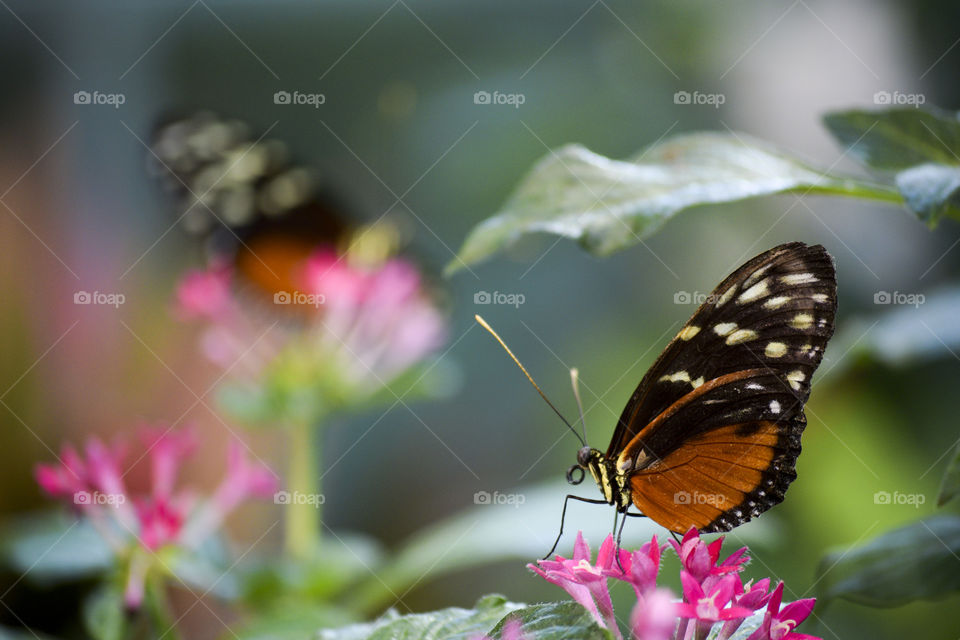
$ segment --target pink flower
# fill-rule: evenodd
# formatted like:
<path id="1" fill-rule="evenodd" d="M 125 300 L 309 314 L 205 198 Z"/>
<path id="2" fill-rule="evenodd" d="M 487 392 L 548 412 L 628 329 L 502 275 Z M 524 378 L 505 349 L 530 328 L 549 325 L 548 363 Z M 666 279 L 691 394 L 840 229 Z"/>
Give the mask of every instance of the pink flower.
<path id="1" fill-rule="evenodd" d="M 529 568 L 548 581 L 566 590 L 571 597 L 589 611 L 599 625 L 610 630 L 617 638 L 621 637 L 614 615 L 606 578 L 603 573 L 608 568 L 599 563 L 595 565 L 590 562 L 591 554 L 587 543 L 579 531 L 574 547 L 573 559 L 566 559 L 558 555 L 554 561 L 546 560 L 537 561 L 539 566 L 528 564 Z M 608 536 L 608 541 L 612 541 L 612 536 Z M 602 560 L 609 560 L 609 555 Z"/>
<path id="2" fill-rule="evenodd" d="M 658 588 L 647 592 L 643 598 L 639 598 L 631 613 L 630 626 L 633 637 L 642 640 L 669 640 L 674 637 L 674 633 L 677 627 L 676 605 L 673 594 L 667 589 Z"/>
<path id="3" fill-rule="evenodd" d="M 725 538 L 721 537 L 708 544 L 701 539 L 696 528 L 691 527 L 685 535 L 679 544 L 673 540 L 668 541 L 674 548 L 684 568 L 697 582 L 702 583 L 710 576 L 715 576 L 741 571 L 748 559 L 745 555 L 746 547 L 739 549 L 718 565 L 719 554 Z"/>
<path id="4" fill-rule="evenodd" d="M 709 592 L 705 592 L 693 576 L 685 570 L 681 570 L 681 581 L 683 586 L 684 602 L 677 606 L 677 612 L 681 617 L 697 619 L 704 622 L 713 622 L 738 618 L 742 619 L 752 614 L 753 610 L 743 607 L 727 606 L 733 598 L 734 592 L 739 582 L 738 576 L 728 575 L 718 580 Z"/>
<path id="5" fill-rule="evenodd" d="M 302 409 L 295 399 L 305 396 L 316 398 L 317 406 L 363 400 L 436 351 L 446 339 L 446 322 L 423 283 L 420 273 L 411 263 L 395 257 L 374 264 L 360 263 L 349 254 L 340 254 L 328 247 L 320 247 L 298 267 L 294 268 L 296 292 L 278 292 L 283 300 L 267 314 L 252 306 L 251 299 L 233 294 L 237 287 L 231 267 L 217 264 L 205 271 L 188 273 L 178 288 L 178 316 L 185 318 L 199 318 L 207 322 L 200 343 L 206 357 L 246 381 L 266 389 L 279 389 L 287 394 L 278 404 L 277 413 Z M 275 323 L 276 318 L 296 321 Z"/>
<path id="6" fill-rule="evenodd" d="M 707 637 L 718 623 L 724 624 L 715 637 L 722 639 L 730 638 L 752 613 L 766 605 L 767 611 L 763 624 L 748 640 L 820 640 L 791 631 L 810 614 L 815 600 L 801 600 L 779 609 L 783 587 L 782 582 L 772 594 L 768 593 L 770 582 L 768 578 L 743 585 L 739 573 L 749 560 L 745 546 L 721 561 L 722 537 L 707 545 L 696 530 L 690 530 L 679 544 L 672 543 L 681 561 L 681 582 L 683 586 L 683 601 L 677 603 L 669 590 L 658 588 L 656 582 L 665 545 L 660 546 L 655 536 L 637 551 L 631 552 L 616 548 L 612 535 L 608 536 L 598 551 L 596 563 L 591 563 L 589 548 L 580 533 L 576 538 L 573 558 L 568 560 L 558 556 L 552 561 L 539 561 L 538 566 L 528 565 L 534 572 L 564 589 L 592 615 L 597 624 L 610 630 L 615 637 L 622 638 L 610 600 L 607 579 L 612 578 L 631 584 L 638 599 L 630 615 L 630 630 L 632 637 L 640 640 L 701 639 Z"/>
<path id="7" fill-rule="evenodd" d="M 166 497 L 155 496 L 140 500 L 137 504 L 137 516 L 140 524 L 139 541 L 149 550 L 154 551 L 168 544 L 175 543 L 179 538 L 186 516 L 185 504 L 177 504 Z"/>
<path id="8" fill-rule="evenodd" d="M 812 612 L 815 602 L 813 598 L 797 600 L 780 609 L 784 585 L 781 581 L 771 595 L 767 607 L 764 619 L 760 626 L 747 640 L 822 640 L 817 637 L 805 634 L 795 633 L 792 630 L 807 618 Z"/>
<path id="9" fill-rule="evenodd" d="M 88 439 L 84 458 L 68 445 L 63 448 L 60 465 L 38 465 L 35 472 L 39 485 L 52 496 L 69 500 L 94 524 L 120 557 L 129 558 L 126 599 L 128 607 L 139 607 L 143 596 L 143 584 L 155 551 L 167 546 L 194 548 L 215 532 L 227 514 L 248 497 L 270 495 L 277 484 L 270 470 L 248 460 L 238 442 L 231 443 L 225 479 L 211 498 L 197 502 L 189 490 L 177 490 L 176 483 L 181 465 L 193 450 L 195 441 L 190 431 L 141 426 L 140 434 L 151 463 L 151 486 L 147 493 L 130 493 L 123 480 L 126 445 L 118 439 L 111 447 L 94 438 Z"/>
<path id="10" fill-rule="evenodd" d="M 230 290 L 230 268 L 223 264 L 217 264 L 205 270 L 192 270 L 184 277 L 177 287 L 176 296 L 176 311 L 179 316 L 186 319 L 198 317 L 216 318 L 221 316 L 229 311 L 231 295 Z"/>

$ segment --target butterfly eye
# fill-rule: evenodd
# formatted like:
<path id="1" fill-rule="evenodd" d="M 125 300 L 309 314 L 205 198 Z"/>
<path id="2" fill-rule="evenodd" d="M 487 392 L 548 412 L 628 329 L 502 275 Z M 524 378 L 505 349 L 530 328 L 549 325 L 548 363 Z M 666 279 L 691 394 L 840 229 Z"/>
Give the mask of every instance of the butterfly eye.
<path id="1" fill-rule="evenodd" d="M 573 465 L 568 470 L 566 476 L 568 483 L 572 485 L 578 485 L 585 479 L 585 470 L 579 465 Z M 579 471 L 579 475 L 574 475 Z"/>

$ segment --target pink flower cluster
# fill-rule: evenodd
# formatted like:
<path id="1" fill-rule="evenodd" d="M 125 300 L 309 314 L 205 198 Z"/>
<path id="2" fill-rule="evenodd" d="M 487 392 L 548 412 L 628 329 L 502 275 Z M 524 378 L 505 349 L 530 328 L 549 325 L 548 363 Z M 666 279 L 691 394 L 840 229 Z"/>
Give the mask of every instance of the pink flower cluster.
<path id="1" fill-rule="evenodd" d="M 274 319 L 285 314 L 296 317 L 297 322 L 282 324 L 280 337 L 266 335 L 263 313 L 251 313 L 238 294 L 232 267 L 222 263 L 189 273 L 181 282 L 177 291 L 177 312 L 180 317 L 205 319 L 209 324 L 203 338 L 203 349 L 208 358 L 225 368 L 231 367 L 257 378 L 291 342 L 291 338 L 299 338 L 292 351 L 309 354 L 311 360 L 336 369 L 339 380 L 352 388 L 369 391 L 381 387 L 437 349 L 445 340 L 446 328 L 444 318 L 428 295 L 418 271 L 407 261 L 395 257 L 373 266 L 352 264 L 349 257 L 321 247 L 302 264 L 295 282 L 297 291 L 276 293 Z M 291 323 L 300 330 L 290 332 Z"/>
<path id="2" fill-rule="evenodd" d="M 38 483 L 50 496 L 66 499 L 97 528 L 118 555 L 128 554 L 131 547 L 143 549 L 151 554 L 168 545 L 195 548 L 219 527 L 227 515 L 247 498 L 272 496 L 277 487 L 276 476 L 268 468 L 250 461 L 240 441 L 230 442 L 225 475 L 211 496 L 202 497 L 189 490 L 176 488 L 176 481 L 182 464 L 196 446 L 192 432 L 144 425 L 138 431 L 151 466 L 150 489 L 145 492 L 133 492 L 126 484 L 124 467 L 128 445 L 120 439 L 109 445 L 94 437 L 89 438 L 82 454 L 68 444 L 63 447 L 59 464 L 38 464 L 34 472 Z M 142 575 L 131 575 L 127 592 L 127 604 L 132 607 L 139 606 L 143 593 Z"/>
<path id="3" fill-rule="evenodd" d="M 722 537 L 708 543 L 701 539 L 696 529 L 691 528 L 680 543 L 670 541 L 681 562 L 682 601 L 676 602 L 671 592 L 656 585 L 661 559 L 667 545 L 659 546 L 656 536 L 636 552 L 616 548 L 612 535 L 607 537 L 599 549 L 596 560 L 591 562 L 591 552 L 582 535 L 578 534 L 572 559 L 540 560 L 538 566 L 528 565 L 534 572 L 564 589 L 593 616 L 599 625 L 609 630 L 618 640 L 623 637 L 613 609 L 607 578 L 626 582 L 633 587 L 638 601 L 630 614 L 629 627 L 632 638 L 643 640 L 688 640 L 705 638 L 719 624 L 718 640 L 729 639 L 754 612 L 766 607 L 762 623 L 746 640 L 820 640 L 813 636 L 797 633 L 792 630 L 809 616 L 815 602 L 814 598 L 799 600 L 782 607 L 783 582 L 770 592 L 770 578 L 743 583 L 739 574 L 749 560 L 745 546 L 721 561 Z"/>

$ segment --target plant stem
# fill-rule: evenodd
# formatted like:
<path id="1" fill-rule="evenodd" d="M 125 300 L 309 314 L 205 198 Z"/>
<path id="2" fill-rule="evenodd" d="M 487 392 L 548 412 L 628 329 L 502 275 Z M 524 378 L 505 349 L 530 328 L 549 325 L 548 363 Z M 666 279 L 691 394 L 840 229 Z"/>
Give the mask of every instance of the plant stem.
<path id="1" fill-rule="evenodd" d="M 320 481 L 316 461 L 319 455 L 315 436 L 316 430 L 309 420 L 302 420 L 289 425 L 289 462 L 287 488 L 292 498 L 285 507 L 287 512 L 286 521 L 285 544 L 288 553 L 293 559 L 306 560 L 317 552 L 320 542 L 319 522 L 321 517 L 320 504 Z"/>
<path id="2" fill-rule="evenodd" d="M 163 635 L 158 636 L 172 640 L 179 640 L 181 636 L 176 626 L 177 622 L 171 613 L 166 594 L 163 576 L 158 570 L 152 570 L 147 575 L 145 593 L 145 603 L 156 633 Z"/>

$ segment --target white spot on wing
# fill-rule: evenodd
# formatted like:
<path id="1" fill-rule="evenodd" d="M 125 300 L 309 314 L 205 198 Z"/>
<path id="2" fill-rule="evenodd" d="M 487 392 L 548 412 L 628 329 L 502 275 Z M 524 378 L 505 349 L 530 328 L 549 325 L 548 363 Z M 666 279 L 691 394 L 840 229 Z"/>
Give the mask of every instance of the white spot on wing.
<path id="1" fill-rule="evenodd" d="M 698 326 L 690 325 L 683 328 L 678 334 L 679 338 L 684 341 L 689 341 L 699 333 L 700 329 Z"/>
<path id="2" fill-rule="evenodd" d="M 791 298 L 788 296 L 777 296 L 771 298 L 767 300 L 763 303 L 763 308 L 771 310 L 775 310 L 781 307 L 785 304 L 790 301 Z"/>
<path id="3" fill-rule="evenodd" d="M 719 323 L 713 327 L 713 331 L 720 336 L 725 336 L 737 329 L 737 323 L 727 322 L 725 323 Z"/>
<path id="4" fill-rule="evenodd" d="M 786 377 L 791 387 L 795 390 L 799 391 L 801 388 L 801 383 L 805 381 L 806 377 L 802 370 L 795 370 L 788 373 Z"/>
<path id="5" fill-rule="evenodd" d="M 726 342 L 727 345 L 735 345 L 755 339 L 758 335 L 756 331 L 745 329 L 740 329 L 732 333 L 727 337 Z"/>
<path id="6" fill-rule="evenodd" d="M 723 293 L 717 301 L 715 306 L 718 308 L 722 306 L 728 302 L 733 296 L 738 285 L 734 284 Z"/>
<path id="7" fill-rule="evenodd" d="M 828 295 L 823 293 L 814 293 L 811 297 L 814 301 L 819 303 L 823 303 L 828 301 Z"/>
<path id="8" fill-rule="evenodd" d="M 756 300 L 768 294 L 769 289 L 767 280 L 762 280 L 744 291 L 737 299 L 737 304 L 745 304 Z"/>
<path id="9" fill-rule="evenodd" d="M 764 349 L 765 356 L 772 358 L 779 358 L 786 354 L 787 348 L 786 344 L 782 342 L 769 342 Z"/>
<path id="10" fill-rule="evenodd" d="M 794 274 L 788 274 L 780 277 L 782 283 L 790 285 L 796 285 L 816 282 L 819 280 L 811 273 L 796 273 Z"/>
<path id="11" fill-rule="evenodd" d="M 793 317 L 789 323 L 789 326 L 795 329 L 802 330 L 810 328 L 813 325 L 814 317 L 808 313 L 798 313 Z"/>
<path id="12" fill-rule="evenodd" d="M 769 405 L 770 411 L 775 414 L 779 414 L 781 410 L 781 404 L 776 400 L 772 400 Z"/>

